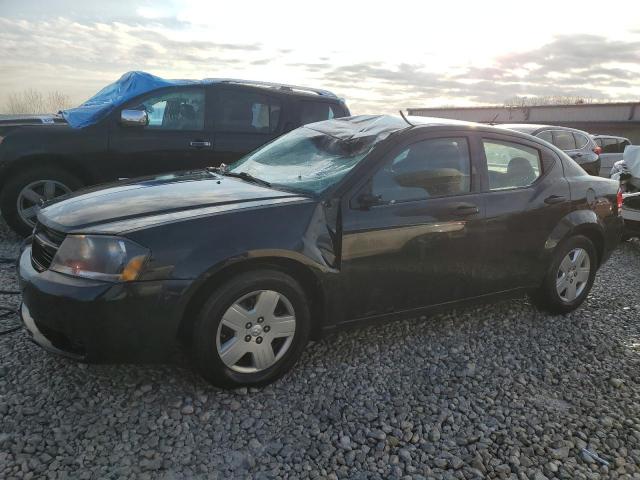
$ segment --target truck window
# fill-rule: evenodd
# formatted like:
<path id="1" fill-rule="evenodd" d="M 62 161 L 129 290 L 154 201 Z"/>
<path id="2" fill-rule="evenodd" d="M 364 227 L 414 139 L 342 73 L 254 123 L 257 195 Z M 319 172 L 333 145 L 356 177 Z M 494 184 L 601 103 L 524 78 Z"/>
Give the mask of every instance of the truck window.
<path id="1" fill-rule="evenodd" d="M 245 91 L 220 90 L 219 99 L 213 116 L 215 129 L 219 131 L 234 132 L 265 133 L 272 133 L 276 131 L 280 122 L 281 104 L 275 99 L 269 96 Z"/>
<path id="2" fill-rule="evenodd" d="M 303 125 L 316 122 L 345 116 L 344 110 L 339 106 L 331 103 L 307 101 L 302 101 L 300 104 L 300 123 Z"/>

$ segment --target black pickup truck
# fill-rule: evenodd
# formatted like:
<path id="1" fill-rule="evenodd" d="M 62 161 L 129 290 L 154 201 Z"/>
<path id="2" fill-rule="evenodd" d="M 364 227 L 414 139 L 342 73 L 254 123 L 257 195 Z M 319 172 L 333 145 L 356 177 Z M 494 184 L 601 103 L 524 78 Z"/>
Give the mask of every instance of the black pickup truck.
<path id="1" fill-rule="evenodd" d="M 0 117 L 0 210 L 7 223 L 20 234 L 27 235 L 33 229 L 38 211 L 46 201 L 86 186 L 114 180 L 180 170 L 194 169 L 231 163 L 258 147 L 303 124 L 351 115 L 344 101 L 328 91 L 273 83 L 228 79 L 210 79 L 199 81 L 166 81 L 142 72 L 130 72 L 79 107 L 48 116 L 26 117 Z"/>

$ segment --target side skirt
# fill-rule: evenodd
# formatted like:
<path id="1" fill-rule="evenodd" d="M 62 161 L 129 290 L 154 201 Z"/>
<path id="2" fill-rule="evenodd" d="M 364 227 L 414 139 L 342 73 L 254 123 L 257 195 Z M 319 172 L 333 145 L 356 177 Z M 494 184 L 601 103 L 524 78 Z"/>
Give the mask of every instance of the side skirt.
<path id="1" fill-rule="evenodd" d="M 456 307 L 465 307 L 489 303 L 489 301 L 497 301 L 514 298 L 519 298 L 523 297 L 535 287 L 528 288 L 524 287 L 497 292 L 469 298 L 468 299 L 452 301 L 434 305 L 378 315 L 348 320 L 341 323 L 323 327 L 322 335 L 335 331 L 392 321 L 399 320 L 448 311 Z"/>

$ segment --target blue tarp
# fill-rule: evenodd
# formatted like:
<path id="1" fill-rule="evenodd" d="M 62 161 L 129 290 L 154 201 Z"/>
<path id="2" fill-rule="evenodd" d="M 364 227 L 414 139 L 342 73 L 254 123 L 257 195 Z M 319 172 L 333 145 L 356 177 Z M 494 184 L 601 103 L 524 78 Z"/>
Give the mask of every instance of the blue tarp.
<path id="1" fill-rule="evenodd" d="M 203 83 L 199 81 L 183 80 L 167 80 L 139 70 L 126 73 L 115 82 L 105 87 L 91 98 L 78 107 L 65 110 L 61 112 L 63 116 L 70 126 L 74 128 L 82 128 L 96 123 L 109 114 L 115 108 L 123 104 L 136 96 L 159 88 L 178 85 Z"/>

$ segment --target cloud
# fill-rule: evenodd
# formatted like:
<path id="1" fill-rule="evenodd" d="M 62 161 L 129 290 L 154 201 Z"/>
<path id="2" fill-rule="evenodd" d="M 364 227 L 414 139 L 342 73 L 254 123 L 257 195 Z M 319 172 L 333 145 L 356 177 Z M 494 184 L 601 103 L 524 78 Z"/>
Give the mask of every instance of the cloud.
<path id="1" fill-rule="evenodd" d="M 514 96 L 579 96 L 607 100 L 637 100 L 640 89 L 640 41 L 616 41 L 593 35 L 556 36 L 552 41 L 539 48 L 498 57 L 490 67 L 461 67 L 448 72 L 435 72 L 420 64 L 409 64 L 387 65 L 380 62 L 368 62 L 335 67 L 324 71 L 324 76 L 334 88 L 347 88 L 365 84 L 372 97 L 379 95 L 380 101 L 369 101 L 374 105 L 400 98 L 411 98 L 424 103 L 432 96 L 444 97 L 472 104 L 499 104 Z M 309 64 L 307 68 L 315 71 L 315 64 Z"/>
<path id="2" fill-rule="evenodd" d="M 220 42 L 210 41 L 207 32 L 200 32 L 162 10 L 146 12 L 143 17 L 103 21 L 64 18 L 36 19 L 0 18 L 0 64 L 3 73 L 0 77 L 0 95 L 27 88 L 55 90 L 71 94 L 74 101 L 81 101 L 128 70 L 144 70 L 169 78 L 196 78 L 226 76 L 301 84 L 330 89 L 346 99 L 355 113 L 394 112 L 401 108 L 450 104 L 498 104 L 514 96 L 579 96 L 618 100 L 637 100 L 640 89 L 640 41 L 631 36 L 627 41 L 609 39 L 598 35 L 561 35 L 536 48 L 500 55 L 479 65 L 452 63 L 449 67 L 437 70 L 424 59 L 394 62 L 393 58 L 371 61 L 369 52 L 338 52 L 307 59 L 309 52 L 263 43 L 266 41 Z"/>

